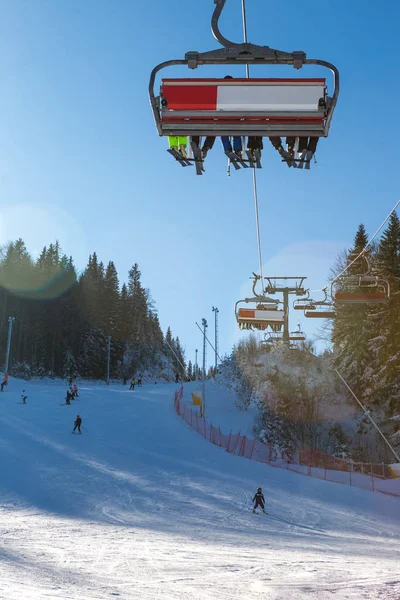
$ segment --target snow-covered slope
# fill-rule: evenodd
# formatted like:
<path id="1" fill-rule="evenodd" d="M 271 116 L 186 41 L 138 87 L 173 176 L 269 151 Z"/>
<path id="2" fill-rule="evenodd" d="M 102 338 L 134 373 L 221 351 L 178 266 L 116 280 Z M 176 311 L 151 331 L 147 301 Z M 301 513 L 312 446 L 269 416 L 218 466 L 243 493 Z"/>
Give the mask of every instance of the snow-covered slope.
<path id="1" fill-rule="evenodd" d="M 1 542 L 0 598 L 5 600 L 56 599 L 80 600 L 113 598 L 154 600 L 254 598 L 297 600 L 312 598 L 326 600 L 399 598 L 400 500 L 309 478 L 230 455 L 207 442 L 173 413 L 172 401 L 175 385 L 149 384 L 131 392 L 121 386 L 81 385 L 79 399 L 70 406 L 60 406 L 66 388 L 54 383 L 24 383 L 13 380 L 0 398 L 0 538 Z M 250 499 L 260 484 L 265 492 L 269 516 L 251 514 Z M 70 435 L 76 413 L 83 416 L 83 435 Z M 217 402 L 218 386 L 210 386 L 207 403 Z M 18 404 L 23 386 L 28 392 L 28 405 Z"/>

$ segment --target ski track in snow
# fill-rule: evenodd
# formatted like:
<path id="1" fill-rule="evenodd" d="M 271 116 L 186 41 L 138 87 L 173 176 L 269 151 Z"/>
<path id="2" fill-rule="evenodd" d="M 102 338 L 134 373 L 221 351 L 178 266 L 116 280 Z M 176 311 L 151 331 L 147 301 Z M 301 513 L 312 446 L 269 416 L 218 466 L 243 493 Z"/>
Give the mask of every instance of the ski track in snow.
<path id="1" fill-rule="evenodd" d="M 81 385 L 80 398 L 69 406 L 59 406 L 66 389 L 63 385 L 12 381 L 0 401 L 0 600 L 162 599 L 167 600 L 244 599 L 256 597 L 271 600 L 400 600 L 400 499 L 314 479 L 229 455 L 203 439 L 172 412 L 174 385 L 148 385 L 131 392 L 121 386 Z M 269 515 L 251 513 L 251 498 L 259 484 L 263 487 Z M 70 435 L 77 411 L 83 417 L 83 436 Z M 211 386 L 208 401 L 223 408 L 217 386 Z M 18 406 L 20 387 L 28 390 L 28 405 Z"/>

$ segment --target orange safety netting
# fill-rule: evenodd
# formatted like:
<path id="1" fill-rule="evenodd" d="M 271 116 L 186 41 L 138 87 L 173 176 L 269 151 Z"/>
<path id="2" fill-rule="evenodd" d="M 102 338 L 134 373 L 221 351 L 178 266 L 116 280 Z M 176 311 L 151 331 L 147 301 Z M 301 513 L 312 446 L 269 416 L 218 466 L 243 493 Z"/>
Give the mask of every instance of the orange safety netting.
<path id="1" fill-rule="evenodd" d="M 272 442 L 266 444 L 256 439 L 249 438 L 239 432 L 235 433 L 224 434 L 219 427 L 215 427 L 204 418 L 200 416 L 199 412 L 182 403 L 183 393 L 183 385 L 175 392 L 174 405 L 176 413 L 180 416 L 203 437 L 215 445 L 225 449 L 230 454 L 265 463 L 271 466 L 282 468 L 329 481 L 356 486 L 396 496 L 400 496 L 398 489 L 392 489 L 387 483 L 391 476 L 387 465 L 380 464 L 358 463 L 337 458 L 323 452 L 307 448 L 299 448 L 299 464 L 290 463 L 287 459 L 274 457 L 274 449 Z"/>

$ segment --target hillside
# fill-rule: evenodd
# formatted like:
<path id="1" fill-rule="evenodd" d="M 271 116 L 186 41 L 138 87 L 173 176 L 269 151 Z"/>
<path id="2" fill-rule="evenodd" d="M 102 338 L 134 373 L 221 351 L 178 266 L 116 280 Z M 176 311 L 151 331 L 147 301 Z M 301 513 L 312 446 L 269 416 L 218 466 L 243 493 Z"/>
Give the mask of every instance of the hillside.
<path id="1" fill-rule="evenodd" d="M 253 432 L 263 441 L 273 440 L 277 452 L 288 458 L 294 458 L 299 447 L 308 447 L 323 451 L 340 458 L 344 456 L 361 463 L 390 463 L 396 460 L 392 452 L 357 402 L 348 391 L 335 370 L 334 355 L 329 352 L 317 355 L 309 351 L 306 346 L 290 347 L 280 344 L 267 348 L 257 342 L 254 336 L 239 343 L 231 355 L 220 364 L 216 380 L 236 394 L 236 405 L 243 410 L 251 410 L 253 417 Z M 359 394 L 367 409 L 396 449 L 399 440 L 396 433 L 396 416 L 389 418 L 382 407 Z"/>
<path id="2" fill-rule="evenodd" d="M 2 459 L 0 465 L 0 525 L 2 544 L 2 562 L 0 566 L 0 598 L 10 600 L 46 598 L 76 600 L 118 598 L 164 599 L 249 598 L 261 593 L 265 598 L 292 600 L 315 598 L 319 600 L 370 599 L 394 599 L 399 597 L 398 561 L 400 546 L 399 499 L 313 479 L 232 456 L 203 439 L 172 412 L 173 384 L 149 384 L 131 392 L 120 385 L 81 384 L 79 398 L 69 406 L 60 406 L 66 388 L 58 382 L 20 382 L 14 379 L 0 398 L 0 435 Z M 264 488 L 269 516 L 255 515 L 250 512 L 252 495 L 260 484 Z M 70 435 L 76 413 L 83 418 L 83 435 Z M 208 397 L 209 406 L 218 401 L 218 386 L 210 386 Z M 27 389 L 27 406 L 19 404 L 21 388 Z"/>

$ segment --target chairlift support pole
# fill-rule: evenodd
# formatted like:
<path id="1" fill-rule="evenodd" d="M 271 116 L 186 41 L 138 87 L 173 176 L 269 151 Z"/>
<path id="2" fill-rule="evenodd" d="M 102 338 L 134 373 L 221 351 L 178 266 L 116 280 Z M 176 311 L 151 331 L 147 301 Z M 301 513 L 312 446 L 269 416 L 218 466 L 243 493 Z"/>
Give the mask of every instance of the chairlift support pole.
<path id="1" fill-rule="evenodd" d="M 208 325 L 206 319 L 204 318 L 202 319 L 203 331 L 203 375 L 202 398 L 202 417 L 205 417 L 206 411 L 205 413 L 206 403 L 206 349 L 207 351 L 206 344 L 206 333 Z"/>
<path id="2" fill-rule="evenodd" d="M 217 372 L 218 360 L 218 316 L 219 310 L 218 308 L 213 306 L 212 309 L 214 313 L 215 317 L 215 376 Z"/>
<path id="3" fill-rule="evenodd" d="M 283 334 L 282 339 L 284 343 L 289 343 L 291 339 L 289 328 L 289 295 L 293 294 L 302 296 L 306 294 L 307 290 L 303 286 L 306 277 L 300 276 L 295 277 L 265 277 L 267 284 L 264 290 L 264 293 L 273 295 L 277 293 L 282 293 L 283 297 L 284 323 L 283 321 Z M 283 281 L 283 285 L 277 285 L 278 281 Z M 295 285 L 289 285 L 292 280 Z"/>
<path id="4" fill-rule="evenodd" d="M 198 349 L 195 349 L 195 370 L 194 374 L 195 376 L 195 380 L 197 380 L 198 376 Z"/>
<path id="5" fill-rule="evenodd" d="M 283 335 L 283 341 L 287 343 L 289 342 L 289 293 L 287 288 L 286 287 L 283 291 L 283 300 L 284 312 Z"/>

